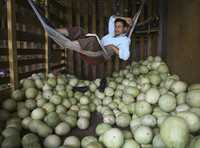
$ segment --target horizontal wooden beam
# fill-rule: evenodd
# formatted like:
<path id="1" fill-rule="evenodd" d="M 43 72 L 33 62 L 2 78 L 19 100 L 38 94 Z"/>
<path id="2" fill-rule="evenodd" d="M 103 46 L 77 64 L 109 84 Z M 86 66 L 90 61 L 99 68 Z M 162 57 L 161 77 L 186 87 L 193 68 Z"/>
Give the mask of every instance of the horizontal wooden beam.
<path id="1" fill-rule="evenodd" d="M 60 17 L 56 15 L 54 11 L 54 13 L 50 12 L 49 11 L 49 16 L 50 20 L 57 23 L 58 24 L 66 25 L 66 21 L 62 20 L 64 19 L 58 18 Z"/>
<path id="2" fill-rule="evenodd" d="M 6 48 L 0 48 L 0 56 L 8 56 L 8 49 Z"/>
<path id="3" fill-rule="evenodd" d="M 0 60 L 0 68 L 3 69 L 9 68 L 9 62 L 8 61 L 2 62 Z"/>
<path id="4" fill-rule="evenodd" d="M 32 65 L 36 64 L 45 63 L 45 59 L 32 59 L 28 60 L 19 60 L 18 63 L 19 66 Z"/>
<path id="5" fill-rule="evenodd" d="M 17 55 L 43 55 L 45 53 L 44 49 L 17 49 Z M 0 56 L 8 56 L 8 49 L 6 48 L 0 48 Z"/>
<path id="6" fill-rule="evenodd" d="M 159 29 L 151 29 L 150 31 L 148 30 L 135 31 L 136 36 L 137 35 L 146 34 L 158 33 L 159 31 Z"/>
<path id="7" fill-rule="evenodd" d="M 22 7 L 28 10 L 30 10 L 31 9 L 32 10 L 28 3 L 27 0 L 16 0 L 16 4 L 18 7 Z M 39 9 L 42 11 L 44 11 L 44 8 L 39 6 L 38 4 Z"/>
<path id="8" fill-rule="evenodd" d="M 24 24 L 27 26 L 41 27 L 41 25 L 38 20 L 34 17 L 28 16 L 30 15 L 24 15 L 26 16 L 19 15 L 21 14 L 17 12 L 16 15 L 16 19 L 17 23 Z"/>
<path id="9" fill-rule="evenodd" d="M 17 49 L 17 54 L 20 55 L 41 55 L 45 54 L 45 50 L 43 49 Z M 1 49 L 0 52 L 1 54 Z"/>
<path id="10" fill-rule="evenodd" d="M 8 39 L 7 35 L 7 31 L 5 30 L 0 30 L 0 40 L 7 40 Z"/>
<path id="11" fill-rule="evenodd" d="M 37 42 L 44 42 L 44 36 L 38 34 L 26 32 L 21 31 L 17 31 L 16 34 L 16 40 L 18 41 L 22 41 Z"/>
<path id="12" fill-rule="evenodd" d="M 18 6 L 22 6 L 26 8 L 30 8 L 26 0 L 16 0 L 16 5 Z"/>
<path id="13" fill-rule="evenodd" d="M 66 11 L 66 6 L 64 6 L 64 4 L 58 1 L 52 0 L 54 1 L 49 1 L 49 4 L 52 5 L 52 6 L 57 8 L 64 12 Z"/>

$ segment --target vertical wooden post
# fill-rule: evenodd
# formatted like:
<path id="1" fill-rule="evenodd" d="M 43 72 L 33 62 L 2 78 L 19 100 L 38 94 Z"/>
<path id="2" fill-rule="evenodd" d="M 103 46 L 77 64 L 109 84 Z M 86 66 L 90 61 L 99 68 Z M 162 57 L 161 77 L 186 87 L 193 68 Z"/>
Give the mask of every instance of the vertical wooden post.
<path id="1" fill-rule="evenodd" d="M 167 53 L 166 54 L 167 38 L 166 34 L 167 32 L 167 19 L 166 21 L 167 15 L 167 1 L 159 0 L 158 2 L 160 20 L 160 25 L 159 23 L 160 29 L 158 39 L 158 55 L 164 58 L 165 58 L 165 57 Z"/>
<path id="2" fill-rule="evenodd" d="M 96 0 L 91 0 L 89 1 L 93 4 L 91 4 L 92 6 L 92 21 L 91 19 L 92 27 L 92 33 L 96 33 Z M 97 66 L 95 65 L 91 65 L 92 71 L 92 79 L 95 79 L 97 76 L 97 72 L 96 74 L 97 70 Z"/>
<path id="3" fill-rule="evenodd" d="M 4 1 L 2 0 L 0 2 L 0 19 L 1 17 L 0 22 L 0 29 L 3 28 L 3 23 L 4 25 L 3 19 L 4 21 L 4 15 L 3 11 L 5 11 L 3 9 L 4 5 Z"/>
<path id="4" fill-rule="evenodd" d="M 103 18 L 104 14 L 104 10 L 103 12 L 104 8 L 104 0 L 96 0 L 96 5 L 97 7 L 96 12 L 97 22 L 97 26 L 98 32 L 97 32 L 100 37 L 102 37 L 104 34 L 104 16 Z M 100 64 L 97 66 L 97 71 L 98 77 L 103 78 L 104 76 L 104 71 L 105 71 L 104 67 L 104 63 Z"/>
<path id="5" fill-rule="evenodd" d="M 144 59 L 145 56 L 145 39 L 144 39 L 144 35 L 140 36 L 140 50 L 141 52 L 140 52 L 140 61 L 141 59 Z M 139 21 L 141 21 L 141 22 L 144 21 L 145 16 L 144 16 L 145 14 L 144 14 L 144 7 L 141 13 L 141 15 L 139 19 Z M 144 6 L 145 7 L 145 6 Z"/>
<path id="6" fill-rule="evenodd" d="M 85 1 L 81 1 L 82 7 L 81 9 L 83 9 L 83 27 L 86 32 L 90 31 L 89 30 L 88 25 L 88 19 L 89 7 L 88 9 L 89 1 L 87 0 L 83 0 Z M 89 79 L 89 64 L 88 63 L 84 61 L 83 64 L 84 62 L 83 66 L 83 70 L 85 71 L 83 71 L 84 77 L 85 79 Z"/>
<path id="7" fill-rule="evenodd" d="M 67 52 L 68 56 L 67 58 L 68 62 L 68 69 L 67 69 L 69 74 L 74 74 L 75 70 L 74 59 L 74 52 L 72 50 L 68 50 Z M 68 27 L 71 27 L 72 25 L 72 15 L 73 11 L 72 6 L 73 1 L 71 0 L 69 0 L 65 2 L 68 10 L 67 11 L 66 13 L 68 22 Z"/>
<path id="8" fill-rule="evenodd" d="M 148 27 L 148 34 L 147 49 L 147 56 L 153 55 L 152 54 L 152 34 L 150 33 L 151 29 L 151 26 L 149 22 Z M 148 18 L 152 17 L 153 13 L 152 12 L 152 4 L 153 6 L 152 0 L 149 0 L 148 3 Z"/>
<path id="9" fill-rule="evenodd" d="M 16 29 L 15 31 L 16 25 L 15 7 L 15 0 L 7 0 L 7 19 L 8 37 L 8 42 L 9 58 L 9 62 L 10 78 L 10 82 L 13 90 L 17 88 L 18 88 L 18 73 L 17 60 L 17 56 L 16 35 Z"/>
<path id="10" fill-rule="evenodd" d="M 131 42 L 131 46 L 130 50 L 131 54 L 131 60 L 135 60 L 136 58 L 136 37 L 133 33 L 131 40 L 133 40 Z M 135 15 L 136 11 L 136 1 L 134 0 L 135 1 L 129 0 L 129 3 L 132 9 L 131 10 L 131 16 L 133 17 Z"/>
<path id="11" fill-rule="evenodd" d="M 49 60 L 50 54 L 50 40 L 48 36 L 48 34 L 45 30 L 44 34 L 45 40 L 45 71 L 47 76 L 50 71 L 50 58 Z M 45 15 L 48 19 L 49 16 L 48 11 L 48 0 L 45 0 Z"/>
<path id="12" fill-rule="evenodd" d="M 75 18 L 72 20 L 74 20 L 73 25 L 76 26 L 80 26 L 80 0 L 74 0 L 73 3 L 73 10 L 72 14 L 73 13 Z M 82 66 L 81 62 L 82 64 L 81 58 L 79 53 L 75 52 L 75 57 L 74 55 L 75 59 L 75 66 L 76 64 L 75 69 L 75 71 L 76 75 L 80 78 L 82 78 L 82 68 L 81 64 Z"/>
<path id="13" fill-rule="evenodd" d="M 110 76 L 111 75 L 113 71 L 113 67 L 112 58 L 106 62 L 106 66 L 105 71 L 106 69 L 105 74 L 106 76 Z M 110 9 L 112 6 L 112 0 L 108 0 L 105 7 L 106 7 L 105 11 L 106 9 L 105 14 L 105 18 L 107 16 L 108 19 L 112 14 L 112 9 Z M 107 26 L 106 27 L 108 26 L 108 21 L 109 21 L 107 18 L 106 23 Z"/>

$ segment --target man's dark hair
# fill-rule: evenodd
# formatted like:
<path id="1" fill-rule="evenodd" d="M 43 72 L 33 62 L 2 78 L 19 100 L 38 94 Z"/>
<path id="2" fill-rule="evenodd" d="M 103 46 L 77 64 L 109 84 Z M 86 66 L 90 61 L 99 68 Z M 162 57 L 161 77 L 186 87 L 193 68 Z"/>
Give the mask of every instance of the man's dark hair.
<path id="1" fill-rule="evenodd" d="M 118 22 L 122 23 L 124 27 L 127 27 L 129 25 L 127 23 L 124 19 L 118 18 L 115 20 L 115 24 Z"/>

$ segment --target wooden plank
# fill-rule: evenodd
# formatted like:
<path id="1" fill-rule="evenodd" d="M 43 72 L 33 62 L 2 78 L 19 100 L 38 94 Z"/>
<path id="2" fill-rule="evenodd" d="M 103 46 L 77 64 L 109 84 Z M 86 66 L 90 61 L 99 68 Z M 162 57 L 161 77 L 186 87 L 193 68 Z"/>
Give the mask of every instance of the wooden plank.
<path id="1" fill-rule="evenodd" d="M 16 22 L 23 24 L 25 24 L 31 26 L 41 27 L 41 25 L 35 14 L 32 10 L 28 3 L 26 1 L 22 0 L 17 0 L 17 4 L 18 4 L 16 8 Z M 44 9 L 43 7 L 39 7 L 40 11 L 44 14 L 46 13 L 44 13 Z"/>
<path id="2" fill-rule="evenodd" d="M 144 59 L 145 55 L 144 41 L 144 36 L 140 36 L 140 58 L 143 59 Z M 139 19 L 139 23 L 140 22 L 144 21 L 145 16 L 144 15 L 144 8 L 141 13 L 141 15 Z"/>
<path id="3" fill-rule="evenodd" d="M 7 34 L 7 30 L 0 30 L 0 40 L 7 40 L 7 36 L 8 38 Z"/>
<path id="4" fill-rule="evenodd" d="M 108 25 L 109 18 L 112 14 L 112 9 L 110 9 L 112 6 L 112 0 L 108 0 L 108 1 L 105 6 L 107 11 L 105 12 L 106 14 L 105 13 L 106 22 L 107 27 Z M 106 68 L 105 74 L 106 76 L 110 76 L 112 74 L 113 70 L 113 66 L 112 59 L 111 59 L 106 62 L 105 70 Z"/>
<path id="5" fill-rule="evenodd" d="M 140 55 L 141 57 L 140 51 L 140 47 L 141 49 L 140 44 L 140 38 L 136 38 L 136 43 L 135 47 L 136 45 L 135 52 L 136 50 L 135 54 L 136 54 L 135 60 L 138 61 L 141 59 Z"/>
<path id="6" fill-rule="evenodd" d="M 0 28 L 4 27 L 3 26 L 3 25 L 4 21 L 3 23 L 4 17 L 4 6 L 3 8 L 4 4 L 4 1 L 1 0 L 0 3 L 0 19 L 1 17 L 0 22 Z"/>
<path id="7" fill-rule="evenodd" d="M 151 26 L 149 22 L 148 25 L 148 34 L 147 49 L 147 54 L 148 56 L 152 55 L 152 34 L 150 34 L 151 28 Z M 147 4 L 148 4 L 148 18 L 151 17 L 153 17 L 152 9 L 153 7 L 152 8 L 153 3 L 151 2 L 154 0 L 149 0 Z"/>
<path id="8" fill-rule="evenodd" d="M 92 0 L 91 0 L 92 2 L 91 1 L 92 5 L 92 21 L 91 19 L 92 27 L 92 33 L 97 33 L 97 29 L 96 31 L 97 27 L 96 29 L 97 26 L 96 21 L 97 17 L 96 19 L 96 1 Z M 92 73 L 91 71 L 92 75 L 92 78 L 93 80 L 97 78 L 97 66 L 96 65 L 92 65 Z"/>
<path id="9" fill-rule="evenodd" d="M 61 3 L 58 1 L 50 1 L 50 3 L 51 3 L 53 7 L 55 7 L 59 10 L 63 11 L 64 13 L 66 11 L 66 7 Z"/>
<path id="10" fill-rule="evenodd" d="M 13 0 L 7 0 L 7 20 L 8 36 L 8 42 L 9 58 L 9 64 L 10 78 L 10 82 L 12 86 L 11 90 L 12 89 L 13 90 L 17 88 L 18 88 L 18 74 L 17 63 L 17 59 L 16 42 L 16 34 L 15 25 L 16 21 L 15 14 L 15 1 Z"/>
<path id="11" fill-rule="evenodd" d="M 102 37 L 104 34 L 104 11 L 101 10 L 104 10 L 104 0 L 97 0 L 97 4 L 96 2 L 97 8 L 96 12 L 97 24 L 97 32 L 100 37 Z M 97 67 L 97 77 L 103 78 L 104 76 L 105 69 L 104 68 L 104 62 L 103 64 L 99 64 Z"/>
<path id="12" fill-rule="evenodd" d="M 21 0 L 16 0 L 16 5 L 19 6 L 26 8 L 27 8 L 31 9 L 30 8 L 28 4 L 27 1 Z"/>
<path id="13" fill-rule="evenodd" d="M 18 66 L 32 65 L 36 64 L 45 63 L 45 59 L 32 59 L 28 60 L 19 60 L 18 62 Z"/>
<path id="14" fill-rule="evenodd" d="M 144 42 L 145 44 L 144 40 L 144 36 L 141 36 L 140 39 L 140 52 L 141 50 L 140 54 L 140 58 L 143 59 L 144 59 L 145 55 L 145 46 Z"/>
<path id="15" fill-rule="evenodd" d="M 72 14 L 75 14 L 75 16 L 73 24 L 75 26 L 80 26 L 80 5 L 81 7 L 80 2 L 80 0 L 75 0 L 73 4 L 73 7 Z M 82 63 L 81 58 L 79 53 L 75 53 L 74 57 L 75 61 L 75 66 L 76 64 L 75 71 L 76 75 L 80 78 L 82 77 L 82 65 L 81 67 Z"/>
<path id="16" fill-rule="evenodd" d="M 4 69 L 9 68 L 9 62 L 8 61 L 2 62 L 4 61 L 0 61 L 0 69 Z"/>
<path id="17" fill-rule="evenodd" d="M 16 37 L 17 41 L 21 41 L 34 42 L 44 42 L 45 41 L 44 36 L 38 34 L 27 32 L 20 31 L 16 31 Z"/>
<path id="18" fill-rule="evenodd" d="M 152 54 L 153 56 L 157 56 L 158 54 L 158 32 L 154 33 L 156 34 L 152 34 Z M 156 1 L 153 0 L 152 3 L 152 12 L 154 17 L 159 16 L 158 11 L 159 13 L 158 6 L 158 0 Z M 151 32 L 152 30 L 155 25 L 153 23 L 152 29 L 151 27 Z"/>
<path id="19" fill-rule="evenodd" d="M 56 12 L 53 13 L 52 11 L 51 13 L 48 14 L 51 16 L 51 21 L 52 21 L 57 24 L 59 25 L 64 24 L 65 24 L 67 23 L 56 15 Z M 54 13 L 55 13 L 55 14 L 54 15 Z"/>
<path id="20" fill-rule="evenodd" d="M 0 56 L 7 56 L 8 54 L 8 49 L 6 48 L 0 48 Z"/>
<path id="21" fill-rule="evenodd" d="M 45 54 L 45 50 L 43 49 L 17 49 L 17 54 L 20 55 L 41 55 Z M 0 52 L 1 54 L 1 49 Z"/>
<path id="22" fill-rule="evenodd" d="M 158 55 L 164 58 L 166 58 L 167 52 L 167 34 L 166 36 L 167 32 L 167 2 L 165 1 L 160 0 L 158 1 L 159 3 L 159 10 L 160 22 L 159 27 L 160 25 L 160 30 L 158 38 L 159 39 L 158 42 Z"/>
<path id="23" fill-rule="evenodd" d="M 149 30 L 139 30 L 135 31 L 135 35 L 138 36 L 147 36 L 149 34 L 154 34 L 159 32 L 159 29 L 156 27 L 151 27 L 151 28 L 150 32 Z"/>
<path id="24" fill-rule="evenodd" d="M 131 54 L 131 61 L 135 60 L 136 58 L 136 38 L 134 32 L 133 33 L 133 34 L 131 38 L 131 46 L 130 50 Z M 132 8 L 130 14 L 131 12 L 131 16 L 134 16 L 136 12 L 136 1 L 129 0 L 129 4 L 131 7 Z"/>
<path id="25" fill-rule="evenodd" d="M 74 52 L 71 50 L 67 50 L 67 61 L 68 59 L 67 64 L 67 68 L 68 66 L 67 70 L 69 74 L 73 74 L 75 73 L 75 69 L 74 56 Z M 73 20 L 72 19 L 72 12 L 73 14 L 72 4 L 73 0 L 69 0 L 65 2 L 65 3 L 68 8 L 72 8 L 71 9 L 67 11 L 70 11 L 66 14 L 68 22 L 68 27 L 71 27 L 72 25 Z"/>
<path id="26" fill-rule="evenodd" d="M 37 19 L 35 18 L 37 17 L 32 17 L 28 15 L 22 15 L 24 16 L 20 15 L 17 11 L 16 13 L 16 19 L 17 23 L 24 24 L 37 27 L 41 27 L 41 25 Z"/>
<path id="27" fill-rule="evenodd" d="M 44 48 L 45 46 L 45 72 L 47 76 L 49 72 L 50 74 L 50 65 L 51 67 L 50 62 L 50 56 L 51 52 L 49 52 L 53 49 L 51 49 L 50 40 L 48 36 L 48 34 L 45 30 L 44 34 L 45 42 Z M 48 3 L 49 1 L 50 0 L 45 0 L 45 7 L 46 5 L 45 10 L 45 15 L 48 19 L 49 15 L 48 13 L 49 7 Z"/>
<path id="28" fill-rule="evenodd" d="M 83 1 L 81 1 L 81 4 L 82 8 L 80 8 L 84 10 L 83 18 L 83 22 L 81 23 L 83 23 L 83 27 L 85 31 L 85 32 L 89 32 L 88 23 L 88 17 L 89 9 L 88 5 L 89 1 L 87 0 Z M 89 72 L 89 64 L 88 63 L 84 61 L 83 64 L 84 62 L 83 68 L 84 72 L 83 70 L 84 78 L 87 79 L 91 78 Z"/>

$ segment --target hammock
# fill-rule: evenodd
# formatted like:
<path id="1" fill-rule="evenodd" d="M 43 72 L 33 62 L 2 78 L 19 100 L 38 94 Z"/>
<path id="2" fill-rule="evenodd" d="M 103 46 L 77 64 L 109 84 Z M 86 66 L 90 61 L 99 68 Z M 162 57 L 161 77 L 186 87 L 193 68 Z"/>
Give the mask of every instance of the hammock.
<path id="1" fill-rule="evenodd" d="M 95 58 L 104 57 L 104 59 L 108 59 L 113 55 L 109 55 L 104 47 L 102 46 L 98 37 L 96 34 L 91 34 L 88 36 L 95 36 L 97 39 L 102 49 L 103 50 L 95 51 L 89 51 L 81 49 L 81 47 L 77 44 L 78 45 L 74 45 L 74 44 L 71 40 L 67 38 L 62 34 L 58 31 L 53 28 L 48 22 L 46 18 L 39 13 L 39 11 L 36 6 L 32 0 L 28 0 L 28 2 L 31 7 L 42 25 L 44 29 L 48 34 L 48 36 L 52 39 L 60 46 L 65 49 L 73 50 L 74 51 L 80 53 L 84 57 L 89 60 L 92 58 Z M 146 0 L 143 0 L 138 11 L 134 17 L 133 18 L 133 23 L 132 27 L 127 35 L 129 36 L 127 37 L 131 37 L 131 36 L 134 30 L 137 23 L 139 17 L 143 8 L 144 4 Z M 94 60 L 93 63 L 94 64 L 95 64 Z"/>

